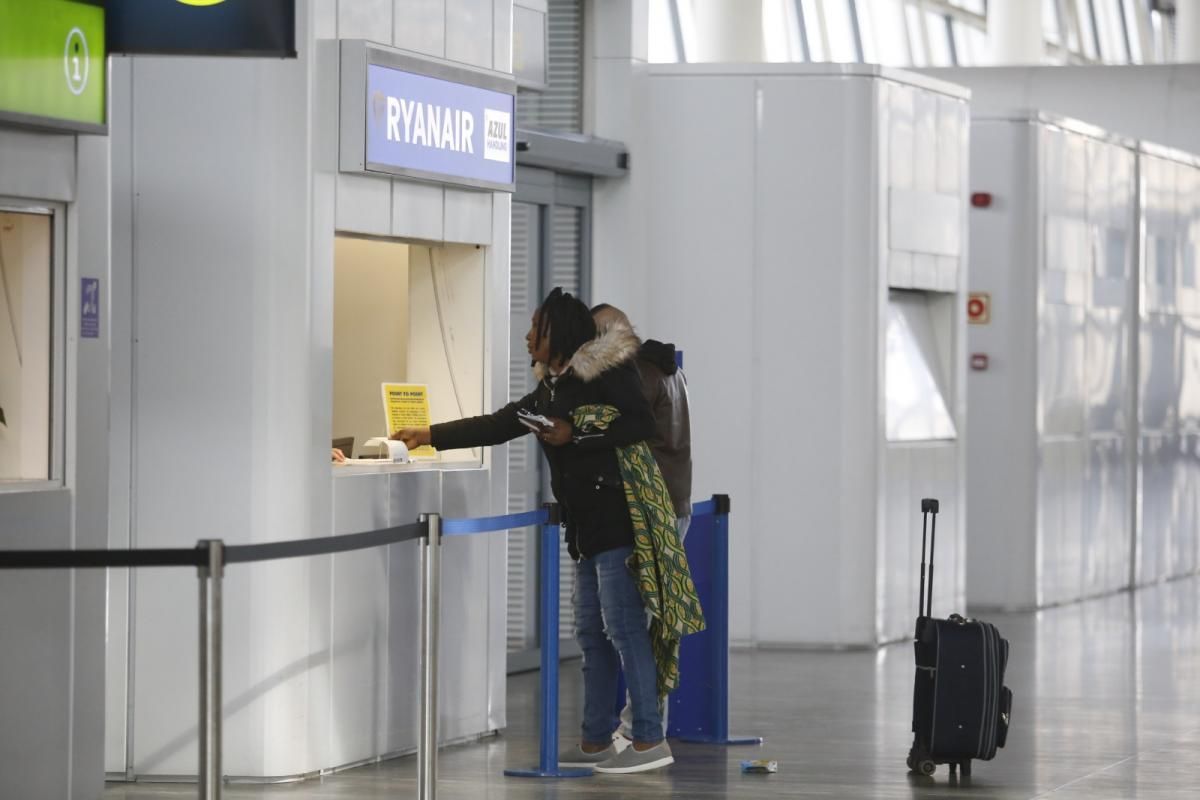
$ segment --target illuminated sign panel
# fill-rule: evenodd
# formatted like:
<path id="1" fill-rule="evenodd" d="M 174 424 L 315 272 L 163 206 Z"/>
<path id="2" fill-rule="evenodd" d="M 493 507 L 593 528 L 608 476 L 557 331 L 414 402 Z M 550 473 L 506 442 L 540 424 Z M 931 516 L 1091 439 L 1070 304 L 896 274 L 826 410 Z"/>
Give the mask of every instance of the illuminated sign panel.
<path id="1" fill-rule="evenodd" d="M 108 0 L 109 52 L 116 54 L 204 55 L 295 57 L 295 0 Z"/>
<path id="2" fill-rule="evenodd" d="M 35 12 L 28 0 L 0 0 L 0 122 L 51 129 L 102 133 L 106 131 L 106 81 L 105 14 L 102 3 L 81 2 L 77 0 L 38 0 Z"/>
<path id="3" fill-rule="evenodd" d="M 515 173 L 515 84 L 511 76 L 422 58 L 359 41 L 346 41 L 342 46 L 341 170 L 345 171 L 387 174 L 475 188 L 512 191 Z"/>

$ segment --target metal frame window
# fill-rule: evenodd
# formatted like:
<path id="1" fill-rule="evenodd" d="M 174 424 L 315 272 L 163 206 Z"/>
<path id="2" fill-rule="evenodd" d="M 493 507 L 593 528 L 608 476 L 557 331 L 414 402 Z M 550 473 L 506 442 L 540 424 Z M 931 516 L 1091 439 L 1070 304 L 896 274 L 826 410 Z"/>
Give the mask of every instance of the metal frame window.
<path id="1" fill-rule="evenodd" d="M 951 63 L 962 65 L 985 63 L 988 0 L 763 0 L 764 27 L 770 32 L 766 43 L 768 61 L 867 61 L 899 66 L 924 66 Z M 1145 0 L 1043 0 L 1043 28 L 1047 61 L 1057 63 L 1139 63 L 1170 60 L 1174 49 L 1172 17 Z M 689 33 L 694 40 L 695 26 L 690 4 L 707 0 L 652 0 L 652 44 L 665 36 L 672 41 L 659 42 L 657 51 L 685 62 Z"/>
<path id="2" fill-rule="evenodd" d="M 64 484 L 66 453 L 65 424 L 68 341 L 65 247 L 66 208 L 61 204 L 0 197 L 0 212 L 49 219 L 48 303 L 46 307 L 37 309 L 17 308 L 21 301 L 11 260 L 13 254 L 6 249 L 1 255 L 5 258 L 4 283 L 5 318 L 10 321 L 14 346 L 19 354 L 19 363 L 28 362 L 34 355 L 28 347 L 20 348 L 23 331 L 18 328 L 17 317 L 25 318 L 30 312 L 37 314 L 36 320 L 44 320 L 48 326 L 46 347 L 43 356 L 47 361 L 42 378 L 48 382 L 47 391 L 48 402 L 45 444 L 47 449 L 45 475 L 41 477 L 15 477 L 0 480 L 0 494 L 60 489 Z M 22 421 L 10 408 L 6 416 L 6 435 L 16 437 Z"/>

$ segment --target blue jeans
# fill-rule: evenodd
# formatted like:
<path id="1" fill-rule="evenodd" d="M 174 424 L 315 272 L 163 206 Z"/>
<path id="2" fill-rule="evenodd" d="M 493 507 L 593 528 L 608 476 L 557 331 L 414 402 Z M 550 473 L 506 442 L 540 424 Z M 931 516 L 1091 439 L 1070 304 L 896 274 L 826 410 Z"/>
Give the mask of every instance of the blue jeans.
<path id="1" fill-rule="evenodd" d="M 594 557 L 577 562 L 574 595 L 576 637 L 583 653 L 584 707 L 582 737 L 585 744 L 607 745 L 620 722 L 614 707 L 619 669 L 623 667 L 633 712 L 633 737 L 639 743 L 657 743 L 663 739 L 663 731 L 657 695 L 657 675 L 643 602 L 633 577 L 625 563 L 634 548 L 625 547 L 603 552 Z"/>

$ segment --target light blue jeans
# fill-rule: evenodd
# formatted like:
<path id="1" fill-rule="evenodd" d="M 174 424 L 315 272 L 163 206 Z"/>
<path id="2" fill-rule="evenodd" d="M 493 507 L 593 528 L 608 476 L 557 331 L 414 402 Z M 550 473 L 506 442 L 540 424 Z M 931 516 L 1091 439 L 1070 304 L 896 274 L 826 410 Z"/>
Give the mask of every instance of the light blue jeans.
<path id="1" fill-rule="evenodd" d="M 663 739 L 663 727 L 658 705 L 656 668 L 646 621 L 645 607 L 633 577 L 625 563 L 634 550 L 631 546 L 607 551 L 577 562 L 574 595 L 576 637 L 583 654 L 584 706 L 582 737 L 584 744 L 608 745 L 619 723 L 614 704 L 618 681 L 618 671 L 623 668 L 629 692 L 633 715 L 633 739 L 640 743 L 657 743 Z"/>
<path id="2" fill-rule="evenodd" d="M 627 739 L 632 739 L 632 711 L 627 692 L 625 705 L 620 713 L 620 734 Z M 677 518 L 677 527 L 680 543 L 682 545 L 690 527 L 691 514 Z M 665 697 L 660 710 L 662 719 L 663 731 L 665 737 L 668 728 L 669 700 Z"/>

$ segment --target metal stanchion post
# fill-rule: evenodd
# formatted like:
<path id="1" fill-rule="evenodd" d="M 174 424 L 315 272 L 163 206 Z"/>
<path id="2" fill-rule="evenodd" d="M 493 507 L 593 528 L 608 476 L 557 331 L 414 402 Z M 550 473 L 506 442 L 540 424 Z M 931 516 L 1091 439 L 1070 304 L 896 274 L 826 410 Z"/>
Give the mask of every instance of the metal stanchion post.
<path id="1" fill-rule="evenodd" d="M 438 740 L 438 691 L 437 674 L 440 573 L 441 519 L 439 514 L 429 514 L 422 517 L 427 526 L 427 534 L 421 545 L 422 586 L 421 623 L 420 728 L 418 759 L 418 795 L 421 800 L 436 800 Z"/>
<path id="2" fill-rule="evenodd" d="M 197 569 L 200 585 L 200 633 L 199 652 L 200 702 L 198 795 L 201 800 L 220 800 L 222 793 L 221 746 L 222 696 L 221 686 L 222 642 L 222 586 L 224 555 L 224 546 L 222 540 L 204 540 L 198 546 L 207 553 L 207 564 Z"/>
<path id="3" fill-rule="evenodd" d="M 717 700 L 715 709 L 714 732 L 715 743 L 731 745 L 747 745 L 762 744 L 763 738 L 755 736 L 730 736 L 728 726 L 729 681 L 728 650 L 729 635 L 728 616 L 729 576 L 728 572 L 729 550 L 729 516 L 731 507 L 729 495 L 714 495 L 713 499 L 715 503 L 712 572 L 714 612 L 707 621 L 709 628 L 712 633 L 714 666 L 714 682 L 713 691 Z"/>

